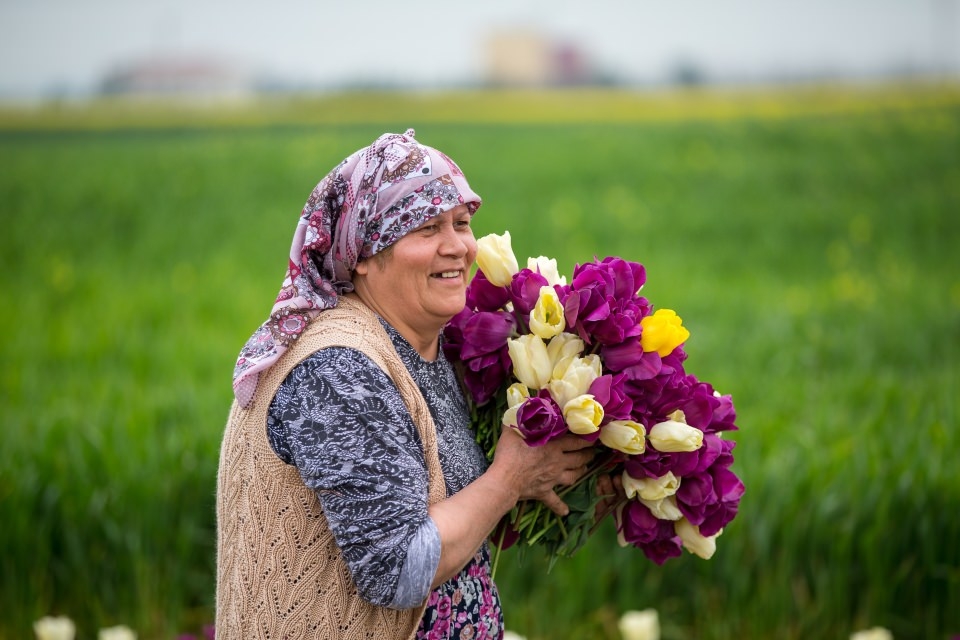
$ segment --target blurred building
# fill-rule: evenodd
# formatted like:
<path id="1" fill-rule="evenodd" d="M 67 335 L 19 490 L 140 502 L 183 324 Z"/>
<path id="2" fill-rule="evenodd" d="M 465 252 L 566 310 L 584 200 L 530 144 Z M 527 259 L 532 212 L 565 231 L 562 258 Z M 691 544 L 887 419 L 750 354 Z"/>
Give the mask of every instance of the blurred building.
<path id="1" fill-rule="evenodd" d="M 217 59 L 200 56 L 184 56 L 180 57 L 160 57 L 146 58 L 119 66 L 105 76 L 101 84 L 101 92 L 105 94 L 151 97 L 207 97 L 226 98 L 247 97 L 253 94 L 256 88 L 252 78 L 233 65 Z"/>
<path id="2" fill-rule="evenodd" d="M 488 39 L 486 45 L 486 82 L 494 86 L 535 87 L 563 85 L 580 85 L 596 83 L 598 78 L 591 68 L 587 55 L 578 45 L 567 42 L 558 42 L 538 32 L 522 30 L 494 32 Z"/>

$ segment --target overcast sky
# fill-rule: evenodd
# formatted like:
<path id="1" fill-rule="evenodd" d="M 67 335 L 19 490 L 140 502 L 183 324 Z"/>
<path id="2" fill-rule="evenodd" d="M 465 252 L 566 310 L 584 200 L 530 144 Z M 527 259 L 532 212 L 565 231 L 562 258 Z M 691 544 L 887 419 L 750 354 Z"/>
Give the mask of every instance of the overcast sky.
<path id="1" fill-rule="evenodd" d="M 596 67 L 627 82 L 660 81 L 681 62 L 692 62 L 710 77 L 761 78 L 772 74 L 803 75 L 818 73 L 869 75 L 891 70 L 945 70 L 960 76 L 960 0 L 509 0 L 479 0 L 443 3 L 424 0 L 275 0 L 260 3 L 244 0 L 0 0 L 0 95 L 27 95 L 52 89 L 83 91 L 95 87 L 106 73 L 121 64 L 154 56 L 215 56 L 250 72 L 313 84 L 401 81 L 419 85 L 465 84 L 484 79 L 484 47 L 491 33 L 521 27 L 579 46 Z"/>

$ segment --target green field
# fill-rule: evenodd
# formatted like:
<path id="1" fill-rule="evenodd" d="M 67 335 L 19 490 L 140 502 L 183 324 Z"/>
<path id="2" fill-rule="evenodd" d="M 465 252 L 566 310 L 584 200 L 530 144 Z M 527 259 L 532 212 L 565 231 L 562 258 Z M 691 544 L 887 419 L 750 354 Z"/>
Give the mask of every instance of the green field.
<path id="1" fill-rule="evenodd" d="M 547 571 L 541 557 L 507 552 L 498 571 L 508 627 L 532 640 L 617 639 L 616 620 L 627 609 L 657 608 L 666 640 L 847 638 L 856 629 L 884 625 L 899 639 L 946 639 L 960 632 L 960 172 L 960 86 L 812 89 L 794 92 L 578 93 L 360 94 L 216 108 L 111 103 L 0 111 L 0 359 L 0 549 L 0 639 L 28 638 L 32 621 L 49 613 L 75 618 L 81 639 L 95 637 L 98 628 L 125 623 L 147 640 L 172 639 L 212 621 L 215 473 L 235 354 L 268 312 L 279 287 L 296 218 L 311 188 L 337 161 L 383 132 L 416 127 L 419 139 L 455 157 L 485 202 L 473 224 L 478 235 L 510 229 L 517 256 L 553 255 L 565 271 L 594 256 L 617 255 L 644 263 L 649 277 L 644 293 L 656 306 L 676 309 L 690 330 L 688 371 L 733 395 L 739 415 L 735 470 L 748 486 L 737 518 L 723 533 L 712 561 L 687 555 L 658 567 L 634 550 L 619 548 L 607 526 L 575 557 Z"/>

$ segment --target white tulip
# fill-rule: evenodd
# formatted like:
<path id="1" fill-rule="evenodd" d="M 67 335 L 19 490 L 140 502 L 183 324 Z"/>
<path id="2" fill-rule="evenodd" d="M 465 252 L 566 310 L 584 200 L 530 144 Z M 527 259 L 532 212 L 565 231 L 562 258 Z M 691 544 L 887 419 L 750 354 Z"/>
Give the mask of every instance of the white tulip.
<path id="1" fill-rule="evenodd" d="M 851 634 L 850 640 L 893 640 L 893 634 L 888 630 L 880 626 L 858 631 Z"/>
<path id="2" fill-rule="evenodd" d="M 566 286 L 566 277 L 559 275 L 556 259 L 540 256 L 536 258 L 529 257 L 527 263 L 527 268 L 532 271 L 537 272 L 546 279 L 549 285 L 557 285 Z"/>
<path id="3" fill-rule="evenodd" d="M 75 624 L 70 618 L 62 616 L 54 617 L 50 616 L 46 616 L 34 622 L 34 630 L 38 640 L 73 640 L 76 632 Z"/>
<path id="4" fill-rule="evenodd" d="M 647 609 L 640 611 L 628 611 L 623 614 L 618 622 L 618 627 L 623 640 L 659 640 L 660 634 L 660 626 L 657 611 L 653 609 Z"/>
<path id="5" fill-rule="evenodd" d="M 623 488 L 628 498 L 638 497 L 646 501 L 657 501 L 675 494 L 679 487 L 681 480 L 670 471 L 658 478 L 634 478 L 624 471 L 622 475 Z"/>
<path id="6" fill-rule="evenodd" d="M 476 262 L 490 283 L 499 286 L 506 286 L 510 284 L 514 275 L 520 270 L 517 261 L 512 249 L 510 231 L 505 231 L 503 235 L 491 234 L 477 239 L 477 250 Z"/>
<path id="7" fill-rule="evenodd" d="M 711 536 L 707 537 L 701 535 L 698 527 L 690 523 L 685 517 L 675 522 L 675 530 L 681 539 L 683 546 L 692 553 L 704 559 L 710 559 L 716 550 L 716 539 L 722 532 L 722 530 Z"/>
<path id="8" fill-rule="evenodd" d="M 122 625 L 100 629 L 98 633 L 98 640 L 136 640 L 137 636 L 131 629 Z"/>

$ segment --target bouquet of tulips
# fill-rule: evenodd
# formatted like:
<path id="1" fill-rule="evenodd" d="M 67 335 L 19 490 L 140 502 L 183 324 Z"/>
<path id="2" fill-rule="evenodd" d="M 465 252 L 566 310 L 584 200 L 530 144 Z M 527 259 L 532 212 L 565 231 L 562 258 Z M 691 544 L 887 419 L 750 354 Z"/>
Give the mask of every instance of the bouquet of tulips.
<path id="1" fill-rule="evenodd" d="M 595 443 L 597 455 L 580 482 L 559 492 L 571 511 L 561 518 L 537 501 L 522 501 L 502 522 L 491 538 L 497 552 L 514 544 L 544 546 L 551 560 L 572 555 L 585 543 L 597 526 L 596 507 L 604 497 L 596 493 L 598 475 L 620 475 L 625 496 L 612 511 L 621 545 L 634 545 L 658 565 L 685 549 L 706 559 L 714 554 L 716 538 L 736 514 L 744 486 L 730 469 L 735 442 L 721 438 L 722 432 L 736 429 L 733 401 L 684 371 L 684 343 L 690 335 L 675 312 L 654 308 L 639 292 L 647 279 L 644 266 L 614 256 L 575 266 L 570 283 L 558 273 L 555 259 L 531 258 L 521 270 L 512 249 L 510 233 L 488 235 L 478 240 L 477 271 L 468 288 L 465 308 L 451 320 L 444 332 L 444 353 L 456 365 L 466 391 L 477 439 L 491 461 L 502 428 L 515 428 L 531 447 L 572 432 Z"/>

